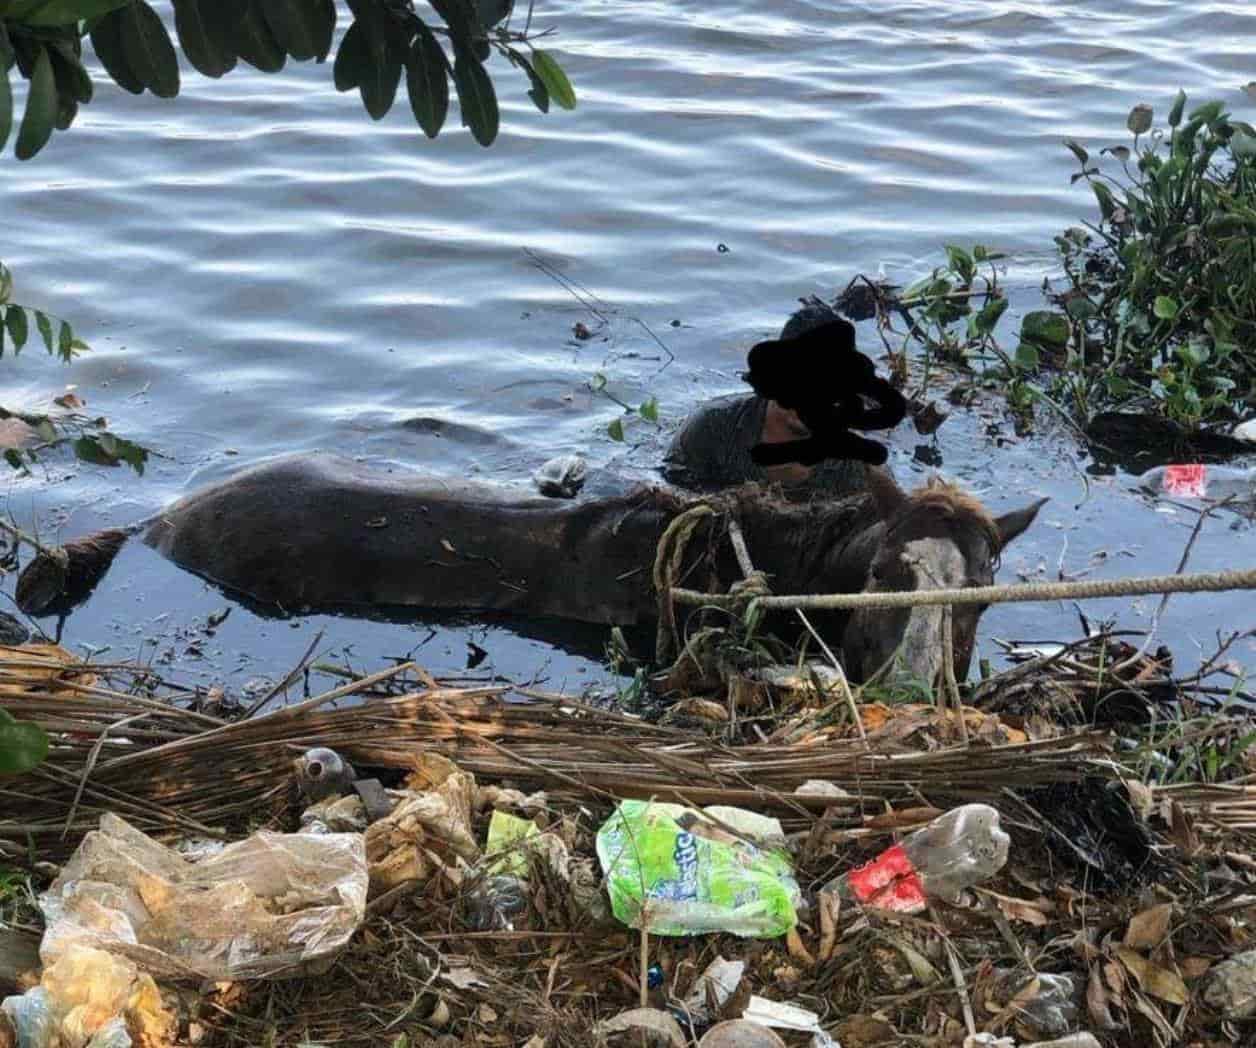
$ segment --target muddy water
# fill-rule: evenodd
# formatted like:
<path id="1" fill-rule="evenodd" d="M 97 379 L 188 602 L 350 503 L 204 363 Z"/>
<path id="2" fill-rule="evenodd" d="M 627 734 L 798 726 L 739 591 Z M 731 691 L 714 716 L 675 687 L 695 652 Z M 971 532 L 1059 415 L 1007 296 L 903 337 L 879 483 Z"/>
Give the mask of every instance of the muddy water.
<path id="1" fill-rule="evenodd" d="M 1006 278 L 1023 305 L 1051 266 L 1050 236 L 1091 211 L 1060 140 L 1069 135 L 1097 147 L 1117 140 L 1129 107 L 1144 100 L 1164 110 L 1178 86 L 1255 115 L 1239 87 L 1256 77 L 1256 10 L 1243 3 L 1178 4 L 1154 0 L 1018 2 L 653 2 L 544 0 L 537 16 L 581 94 L 578 111 L 541 117 L 503 69 L 503 136 L 485 151 L 456 126 L 433 144 L 416 132 L 405 105 L 372 125 L 355 97 L 335 95 L 328 67 L 295 66 L 274 77 L 243 70 L 215 83 L 188 72 L 177 103 L 129 96 L 97 76 L 97 102 L 32 165 L 3 160 L 1 256 L 16 270 L 22 298 L 75 320 L 95 351 L 68 369 L 29 353 L 4 368 L 5 402 L 38 404 L 73 382 L 92 408 L 163 455 L 142 479 L 53 461 L 37 481 L 6 482 L 9 511 L 65 536 L 147 515 L 180 493 L 275 452 L 322 447 L 453 475 L 518 478 L 553 453 L 582 450 L 596 467 L 650 469 L 670 431 L 704 397 L 733 390 L 746 346 L 777 328 L 798 295 L 832 292 L 861 270 L 905 281 L 937 264 L 943 243 L 980 241 L 1011 253 Z M 471 640 L 490 653 L 482 666 L 572 687 L 599 675 L 597 664 L 536 637 L 481 623 L 374 622 L 315 616 L 276 622 L 238 606 L 212 637 L 200 628 L 228 599 L 135 545 L 69 627 L 70 642 L 119 656 L 178 660 L 181 674 L 234 683 L 286 670 L 321 628 L 325 646 L 361 665 L 412 651 L 436 670 L 463 667 Z M 1053 499 L 1036 531 L 1006 556 L 1002 578 L 1090 571 L 1091 577 L 1172 570 L 1193 519 L 1163 513 L 1130 493 L 1125 475 L 1088 476 L 1091 464 L 1064 440 L 1016 441 L 996 419 L 954 416 L 932 441 L 896 434 L 893 464 L 905 482 L 935 467 L 968 483 L 999 509 L 1045 493 Z M 1163 624 L 1181 658 L 1193 660 L 1217 630 L 1256 624 L 1256 597 L 1176 597 Z M 1007 606 L 987 615 L 984 638 L 1071 636 L 1077 617 L 1070 606 Z M 1197 544 L 1192 566 L 1205 569 L 1256 562 L 1256 532 L 1212 521 Z M 601 370 L 622 399 L 659 398 L 662 427 L 628 426 L 629 449 L 604 435 L 618 408 L 586 385 Z M 607 305 L 603 324 L 528 260 L 527 248 L 591 290 Z M 1147 622 L 1154 600 L 1092 606 L 1134 627 Z M 588 342 L 571 338 L 576 320 L 594 330 Z"/>

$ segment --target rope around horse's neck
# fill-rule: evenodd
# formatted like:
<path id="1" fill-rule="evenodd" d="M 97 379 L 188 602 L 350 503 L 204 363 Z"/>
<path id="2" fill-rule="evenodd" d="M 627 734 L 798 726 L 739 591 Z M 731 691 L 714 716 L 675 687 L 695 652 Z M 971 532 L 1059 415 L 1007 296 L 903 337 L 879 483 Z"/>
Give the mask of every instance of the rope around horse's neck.
<path id="1" fill-rule="evenodd" d="M 1134 577 L 1120 579 L 1002 585 L 966 588 L 842 594 L 765 596 L 755 598 L 750 605 L 765 610 L 798 609 L 833 610 L 978 604 L 1090 599 L 1190 592 L 1217 592 L 1256 588 L 1256 569 L 1242 571 Z M 732 606 L 735 602 L 726 594 L 712 594 L 672 587 L 671 596 L 676 603 L 693 606 Z"/>

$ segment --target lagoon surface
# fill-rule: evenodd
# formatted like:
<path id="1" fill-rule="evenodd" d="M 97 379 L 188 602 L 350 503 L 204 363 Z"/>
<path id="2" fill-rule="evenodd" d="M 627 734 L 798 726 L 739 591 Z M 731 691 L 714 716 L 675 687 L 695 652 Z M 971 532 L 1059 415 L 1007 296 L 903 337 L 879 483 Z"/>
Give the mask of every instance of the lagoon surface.
<path id="1" fill-rule="evenodd" d="M 580 94 L 576 112 L 536 113 L 521 76 L 494 58 L 503 132 L 483 150 L 456 121 L 434 142 L 417 131 L 404 97 L 379 124 L 332 87 L 330 65 L 294 64 L 275 76 L 242 68 L 216 82 L 183 67 L 183 92 L 173 103 L 122 92 L 91 61 L 97 99 L 31 163 L 2 159 L 0 256 L 15 272 L 19 300 L 70 318 L 93 351 L 67 368 L 30 349 L 3 367 L 3 404 L 36 408 L 74 383 L 92 412 L 161 454 L 143 477 L 52 460 L 37 479 L 4 478 L 9 513 L 64 538 L 149 515 L 178 494 L 277 452 L 323 448 L 456 476 L 522 480 L 548 456 L 580 450 L 594 467 L 649 471 L 678 422 L 703 398 L 735 390 L 747 346 L 776 331 L 800 295 L 831 295 L 862 271 L 907 283 L 941 262 L 943 244 L 980 242 L 1007 252 L 1014 313 L 1037 306 L 1036 287 L 1054 270 L 1052 236 L 1094 211 L 1062 138 L 1097 148 L 1124 140 L 1128 109 L 1146 101 L 1162 115 L 1180 86 L 1196 101 L 1219 97 L 1250 121 L 1256 105 L 1241 89 L 1256 77 L 1256 9 L 1249 4 L 1116 0 L 1077 2 L 656 2 L 539 0 L 535 18 Z M 133 542 L 89 603 L 69 620 L 65 639 L 73 649 L 175 664 L 177 678 L 239 687 L 252 678 L 283 675 L 322 628 L 324 649 L 363 668 L 409 652 L 438 674 L 463 668 L 471 640 L 489 653 L 481 667 L 570 689 L 605 677 L 596 660 L 482 622 L 366 622 L 328 616 L 264 619 L 239 606 L 211 637 L 201 628 L 229 599 Z M 891 463 L 906 484 L 938 467 L 1002 510 L 1043 494 L 1053 498 L 1036 526 L 1005 558 L 1000 580 L 1172 572 L 1195 516 L 1164 511 L 1131 492 L 1128 475 L 1097 468 L 1062 434 L 1023 440 L 993 411 L 955 414 L 932 439 L 899 427 Z M 1256 626 L 1256 596 L 1174 597 L 1161 628 L 1183 666 L 1194 665 L 1217 631 Z M 1009 605 L 984 617 L 982 654 L 997 655 L 991 638 L 1070 639 L 1079 630 L 1073 606 Z M 1256 564 L 1256 530 L 1237 518 L 1208 521 L 1190 567 L 1205 570 Z M 627 402 L 658 397 L 661 428 L 637 420 L 619 445 L 605 431 L 622 410 L 588 386 L 596 372 Z M 590 290 L 606 305 L 603 324 L 529 259 L 529 251 Z M 1088 605 L 1131 629 L 1147 624 L 1157 599 Z M 862 347 L 877 350 L 876 332 L 863 324 Z M 572 338 L 576 321 L 590 326 L 592 339 Z M 1256 665 L 1250 643 L 1233 654 Z"/>

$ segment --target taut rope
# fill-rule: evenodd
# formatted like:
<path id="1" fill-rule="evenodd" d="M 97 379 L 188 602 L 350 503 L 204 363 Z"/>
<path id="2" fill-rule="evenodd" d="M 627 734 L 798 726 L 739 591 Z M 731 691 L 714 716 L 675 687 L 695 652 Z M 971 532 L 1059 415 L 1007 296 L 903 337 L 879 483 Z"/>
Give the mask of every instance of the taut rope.
<path id="1" fill-rule="evenodd" d="M 1256 569 L 1241 571 L 1134 577 L 1122 579 L 1004 585 L 966 588 L 843 594 L 765 596 L 755 598 L 751 606 L 767 610 L 794 609 L 847 610 L 862 608 L 880 608 L 1090 599 L 1190 592 L 1218 592 L 1256 588 Z M 712 594 L 674 587 L 670 592 L 675 602 L 684 605 L 728 606 L 733 603 L 728 595 Z"/>

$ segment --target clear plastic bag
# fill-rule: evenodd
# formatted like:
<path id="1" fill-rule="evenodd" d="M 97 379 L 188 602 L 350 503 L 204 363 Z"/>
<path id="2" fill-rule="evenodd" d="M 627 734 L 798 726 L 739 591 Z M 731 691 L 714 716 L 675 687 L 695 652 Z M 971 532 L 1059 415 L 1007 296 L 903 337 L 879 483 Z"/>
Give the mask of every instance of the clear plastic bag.
<path id="1" fill-rule="evenodd" d="M 69 946 L 57 961 L 45 968 L 41 983 L 21 996 L 6 998 L 1 1007 L 13 1024 L 20 1048 L 133 1048 L 128 1028 L 134 1029 L 148 1048 L 172 1044 L 176 1021 L 164 1006 L 154 981 L 128 960 L 79 944 Z"/>
<path id="2" fill-rule="evenodd" d="M 329 959 L 346 943 L 364 918 L 368 879 L 363 839 L 361 834 L 284 834 L 260 832 L 194 864 L 111 814 L 105 814 L 98 830 L 88 834 L 50 888 L 39 898 L 47 928 L 40 950 L 44 965 L 54 964 L 71 946 L 84 944 L 124 957 L 158 978 L 209 980 L 258 979 L 301 976 L 311 963 Z"/>

